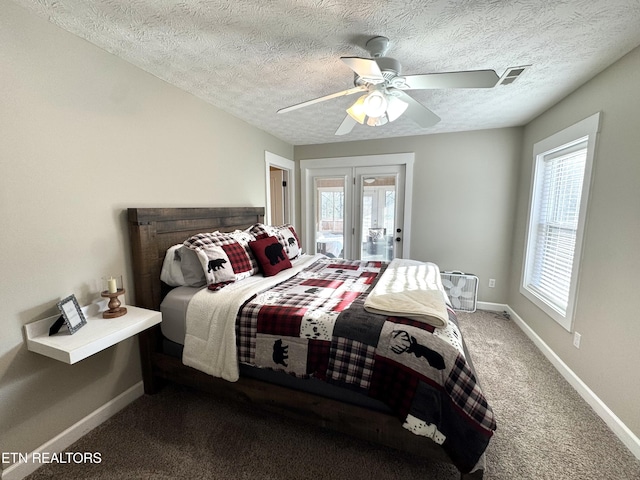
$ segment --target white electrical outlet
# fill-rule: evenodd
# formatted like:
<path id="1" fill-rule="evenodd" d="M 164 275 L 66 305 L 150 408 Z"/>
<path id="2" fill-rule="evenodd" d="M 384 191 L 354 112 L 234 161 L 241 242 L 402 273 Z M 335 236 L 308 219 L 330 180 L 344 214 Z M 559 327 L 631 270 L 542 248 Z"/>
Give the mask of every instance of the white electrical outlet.
<path id="1" fill-rule="evenodd" d="M 489 279 L 489 288 L 494 288 L 495 286 L 495 279 Z"/>
<path id="2" fill-rule="evenodd" d="M 580 348 L 581 334 L 577 333 L 579 332 L 574 332 L 574 336 L 573 343 L 574 347 L 579 348 Z"/>

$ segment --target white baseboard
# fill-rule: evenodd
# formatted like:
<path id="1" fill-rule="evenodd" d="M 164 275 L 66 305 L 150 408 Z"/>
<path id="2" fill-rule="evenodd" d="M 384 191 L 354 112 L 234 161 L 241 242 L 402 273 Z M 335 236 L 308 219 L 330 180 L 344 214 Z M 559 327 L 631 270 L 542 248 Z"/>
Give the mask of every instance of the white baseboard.
<path id="1" fill-rule="evenodd" d="M 498 311 L 506 311 L 511 317 L 511 318 L 532 341 L 537 347 L 559 372 L 578 393 L 593 409 L 630 451 L 634 456 L 640 460 L 640 440 L 607 406 L 558 356 L 525 322 L 516 312 L 507 305 L 503 305 Z"/>
<path id="2" fill-rule="evenodd" d="M 507 311 L 508 307 L 507 305 L 488 302 L 484 302 L 478 301 L 476 305 L 478 309 L 482 310 L 498 312 L 502 312 Z"/>
<path id="3" fill-rule="evenodd" d="M 13 464 L 0 472 L 0 476 L 2 480 L 21 480 L 35 471 L 42 465 L 38 462 L 32 462 L 33 454 L 36 453 L 40 456 L 44 453 L 58 453 L 63 451 L 87 433 L 105 421 L 138 398 L 144 394 L 143 382 L 141 381 L 105 404 L 35 450 L 27 455 L 27 462 L 20 461 Z"/>

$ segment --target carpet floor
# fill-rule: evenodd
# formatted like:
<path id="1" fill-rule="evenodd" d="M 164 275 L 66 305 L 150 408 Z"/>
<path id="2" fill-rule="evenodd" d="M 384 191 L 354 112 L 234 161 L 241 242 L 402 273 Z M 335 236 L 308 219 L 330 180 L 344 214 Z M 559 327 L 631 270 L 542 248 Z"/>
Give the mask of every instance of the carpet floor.
<path id="1" fill-rule="evenodd" d="M 99 452 L 101 463 L 45 464 L 27 478 L 31 480 L 54 479 L 190 479 L 286 480 L 309 479 L 388 480 L 395 479 L 453 480 L 460 477 L 451 465 L 436 464 L 387 448 L 314 427 L 304 426 L 278 416 L 269 415 L 183 387 L 170 385 L 157 395 L 141 397 L 70 447 L 67 452 Z M 626 448 L 510 319 L 497 313 L 478 311 L 474 313 L 459 313 L 460 325 L 485 394 L 496 415 L 498 428 L 488 448 L 485 479 L 506 480 L 546 479 L 553 480 L 609 480 L 640 479 L 640 463 Z"/>

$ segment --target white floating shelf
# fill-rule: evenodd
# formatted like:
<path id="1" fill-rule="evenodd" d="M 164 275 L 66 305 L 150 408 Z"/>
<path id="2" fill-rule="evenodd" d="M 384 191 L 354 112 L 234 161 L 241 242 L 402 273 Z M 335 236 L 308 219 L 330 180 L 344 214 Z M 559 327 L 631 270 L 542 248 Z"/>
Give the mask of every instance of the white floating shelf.
<path id="1" fill-rule="evenodd" d="M 58 315 L 33 322 L 24 326 L 28 350 L 38 353 L 69 364 L 73 364 L 137 334 L 146 329 L 158 324 L 162 321 L 161 312 L 126 305 L 127 313 L 121 317 L 110 319 L 103 319 L 101 315 L 87 317 L 87 323 L 71 336 L 65 325 L 56 335 L 48 336 L 49 329 L 56 320 Z"/>

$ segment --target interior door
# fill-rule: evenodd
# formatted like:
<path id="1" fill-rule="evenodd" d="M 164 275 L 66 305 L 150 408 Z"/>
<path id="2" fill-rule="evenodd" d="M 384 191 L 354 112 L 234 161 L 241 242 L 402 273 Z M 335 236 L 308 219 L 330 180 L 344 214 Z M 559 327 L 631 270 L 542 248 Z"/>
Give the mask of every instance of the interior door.
<path id="1" fill-rule="evenodd" d="M 283 170 L 272 167 L 270 169 L 270 197 L 271 223 L 274 225 L 280 225 L 285 223 L 285 200 L 284 191 L 285 179 Z"/>
<path id="2" fill-rule="evenodd" d="M 275 225 L 279 225 L 285 223 L 295 224 L 296 219 L 295 210 L 296 184 L 296 165 L 293 161 L 265 150 L 265 223 Z"/>

